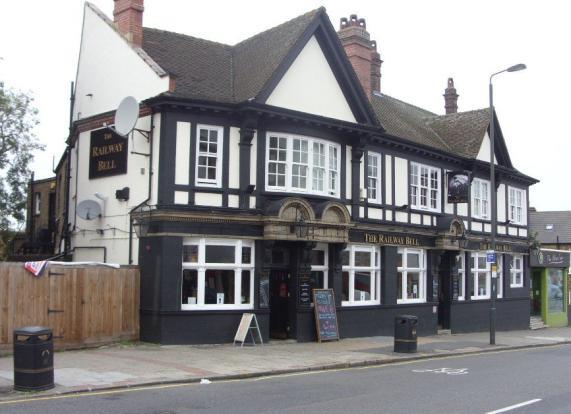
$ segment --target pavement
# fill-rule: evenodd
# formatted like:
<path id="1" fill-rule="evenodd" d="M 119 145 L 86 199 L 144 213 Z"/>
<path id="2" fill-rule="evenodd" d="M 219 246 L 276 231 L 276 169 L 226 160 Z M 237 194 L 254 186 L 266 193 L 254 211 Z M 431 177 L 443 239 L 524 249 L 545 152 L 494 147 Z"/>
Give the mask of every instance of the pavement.
<path id="1" fill-rule="evenodd" d="M 445 356 L 471 354 L 503 350 L 571 343 L 571 327 L 502 332 L 496 333 L 496 346 L 489 346 L 489 333 L 446 334 L 418 338 L 418 352 L 413 354 L 393 353 L 393 337 L 373 337 L 344 339 L 337 341 L 318 343 L 298 343 L 294 341 L 272 341 L 263 345 L 236 347 L 231 344 L 211 345 L 160 345 L 145 343 L 123 343 L 82 350 L 56 352 L 54 356 L 55 376 L 55 389 L 39 392 L 21 392 L 13 390 L 13 358 L 9 355 L 0 358 L 0 401 L 90 391 L 108 389 L 127 388 L 150 385 L 245 378 L 315 370 L 337 369 L 369 365 L 387 364 L 409 360 L 436 358 Z"/>

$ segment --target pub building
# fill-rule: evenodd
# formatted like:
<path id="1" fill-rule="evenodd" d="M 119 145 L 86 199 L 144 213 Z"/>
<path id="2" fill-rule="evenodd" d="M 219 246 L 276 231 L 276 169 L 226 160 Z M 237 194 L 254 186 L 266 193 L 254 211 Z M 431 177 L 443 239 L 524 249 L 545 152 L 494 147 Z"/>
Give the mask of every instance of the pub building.
<path id="1" fill-rule="evenodd" d="M 498 124 L 495 149 L 497 189 L 489 188 L 489 110 L 457 111 L 458 95 L 451 78 L 444 93 L 446 114 L 441 116 L 381 93 L 381 61 L 376 42 L 370 39 L 365 20 L 354 15 L 342 19 L 336 32 L 324 8 L 314 10 L 231 46 L 166 31 L 142 27 L 143 0 L 115 0 L 114 22 L 92 4 L 86 3 L 74 99 L 70 147 L 69 252 L 75 260 L 95 260 L 140 265 L 141 340 L 166 344 L 231 342 L 243 312 L 256 313 L 264 340 L 286 338 L 312 342 L 316 337 L 311 291 L 315 288 L 333 288 L 341 338 L 393 334 L 395 315 L 411 314 L 419 317 L 419 335 L 435 334 L 439 328 L 462 332 L 488 330 L 492 277 L 485 253 L 489 248 L 491 191 L 497 191 L 498 277 L 497 326 L 499 330 L 526 329 L 529 324 L 528 187 L 537 181 L 514 168 Z M 129 94 L 141 103 L 137 125 L 127 138 L 111 137 L 109 147 L 93 150 L 101 134 L 108 134 L 116 105 Z M 77 216 L 74 206 L 96 193 L 104 200 L 102 216 L 89 221 Z"/>

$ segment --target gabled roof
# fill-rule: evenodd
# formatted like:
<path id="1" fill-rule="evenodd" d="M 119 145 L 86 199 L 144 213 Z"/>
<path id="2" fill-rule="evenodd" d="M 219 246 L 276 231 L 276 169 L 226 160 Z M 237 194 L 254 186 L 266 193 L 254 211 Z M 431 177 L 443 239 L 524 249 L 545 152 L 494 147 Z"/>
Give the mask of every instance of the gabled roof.
<path id="1" fill-rule="evenodd" d="M 426 121 L 427 125 L 437 134 L 459 155 L 469 158 L 476 158 L 479 152 L 484 137 L 489 125 L 489 109 L 479 109 L 465 112 L 450 114 L 432 117 Z"/>
<path id="2" fill-rule="evenodd" d="M 571 211 L 547 211 L 543 212 L 533 211 L 529 211 L 529 230 L 532 235 L 537 233 L 536 239 L 543 244 L 554 244 L 558 243 L 567 244 L 571 243 Z"/>
<path id="3" fill-rule="evenodd" d="M 257 96 L 295 43 L 302 35 L 321 9 L 316 9 L 273 28 L 260 33 L 233 46 L 209 41 L 186 35 L 156 29 L 144 28 L 143 39 L 143 49 L 162 67 L 175 78 L 176 87 L 171 94 L 175 96 L 226 102 L 241 102 Z"/>
<path id="4" fill-rule="evenodd" d="M 181 98 L 200 99 L 226 103 L 238 103 L 259 98 L 259 102 L 263 103 L 296 56 L 312 35 L 319 36 L 320 44 L 327 49 L 338 79 L 352 105 L 352 109 L 361 121 L 376 124 L 375 115 L 340 44 L 335 31 L 329 21 L 323 7 L 304 14 L 263 32 L 232 46 L 205 40 L 181 34 L 156 29 L 144 28 L 143 39 L 143 50 L 175 79 L 175 89 L 165 94 Z"/>
<path id="5" fill-rule="evenodd" d="M 477 157 L 489 127 L 489 109 L 487 108 L 444 115 L 439 115 L 384 94 L 374 93 L 372 104 L 379 121 L 390 135 L 451 153 L 466 158 L 473 159 Z M 495 154 L 499 164 L 509 168 L 513 168 L 501 130 L 496 116 L 496 129 Z"/>

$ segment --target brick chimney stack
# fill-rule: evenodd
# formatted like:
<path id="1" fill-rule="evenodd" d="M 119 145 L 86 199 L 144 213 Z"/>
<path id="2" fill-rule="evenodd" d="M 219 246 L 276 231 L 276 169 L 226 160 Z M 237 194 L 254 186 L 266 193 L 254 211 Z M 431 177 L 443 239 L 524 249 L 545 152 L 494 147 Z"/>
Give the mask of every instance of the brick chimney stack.
<path id="1" fill-rule="evenodd" d="M 444 97 L 445 101 L 445 108 L 446 114 L 450 114 L 457 113 L 458 108 L 457 103 L 459 95 L 457 93 L 454 84 L 453 78 L 448 78 L 448 85 L 445 91 Z"/>
<path id="2" fill-rule="evenodd" d="M 145 0 L 114 0 L 114 9 L 113 13 L 114 17 L 114 22 L 120 33 L 124 35 L 129 42 L 138 47 L 142 47 L 143 39 L 143 28 L 142 23 L 144 7 L 143 4 Z"/>
<path id="3" fill-rule="evenodd" d="M 354 14 L 347 18 L 341 18 L 338 34 L 342 44 L 349 59 L 367 96 L 371 99 L 373 92 L 380 92 L 381 67 L 382 61 L 378 52 L 376 41 L 370 39 L 370 35 L 366 28 L 366 23 L 364 18 L 359 18 Z"/>

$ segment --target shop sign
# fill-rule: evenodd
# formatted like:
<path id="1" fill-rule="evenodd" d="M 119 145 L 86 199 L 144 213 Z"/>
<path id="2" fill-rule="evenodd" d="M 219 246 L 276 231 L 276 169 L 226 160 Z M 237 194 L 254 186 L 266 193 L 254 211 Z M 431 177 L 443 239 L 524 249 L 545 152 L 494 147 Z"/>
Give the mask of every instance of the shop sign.
<path id="1" fill-rule="evenodd" d="M 114 132 L 106 128 L 90 132 L 91 136 L 89 154 L 89 178 L 91 179 L 128 173 L 127 172 L 128 140 L 120 136 Z"/>
<path id="2" fill-rule="evenodd" d="M 464 171 L 451 171 L 447 173 L 448 196 L 447 203 L 468 203 L 470 198 L 469 194 L 470 184 L 470 174 Z"/>
<path id="3" fill-rule="evenodd" d="M 570 267 L 570 260 L 571 252 L 567 253 L 563 252 L 555 252 L 543 250 L 532 251 L 532 253 L 530 256 L 530 263 L 531 267 L 549 267 L 566 268 Z"/>
<path id="4" fill-rule="evenodd" d="M 495 253 L 509 253 L 514 252 L 513 246 L 509 244 L 506 244 L 496 243 L 495 248 Z M 484 251 L 491 251 L 491 247 L 492 247 L 491 243 L 487 242 L 480 242 L 477 250 Z"/>
<path id="5" fill-rule="evenodd" d="M 434 246 L 434 240 L 432 239 L 417 236 L 407 235 L 392 234 L 378 233 L 364 233 L 364 242 L 368 243 L 384 245 L 411 246 L 409 247 Z"/>
<path id="6" fill-rule="evenodd" d="M 311 298 L 312 293 L 313 283 L 310 272 L 303 272 L 298 275 L 299 285 L 299 304 L 303 306 L 310 306 L 312 301 L 312 296 Z"/>

